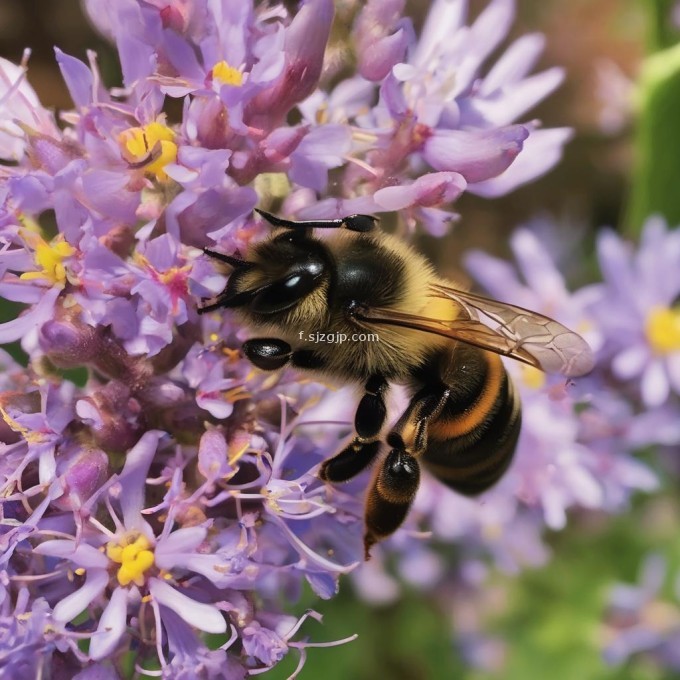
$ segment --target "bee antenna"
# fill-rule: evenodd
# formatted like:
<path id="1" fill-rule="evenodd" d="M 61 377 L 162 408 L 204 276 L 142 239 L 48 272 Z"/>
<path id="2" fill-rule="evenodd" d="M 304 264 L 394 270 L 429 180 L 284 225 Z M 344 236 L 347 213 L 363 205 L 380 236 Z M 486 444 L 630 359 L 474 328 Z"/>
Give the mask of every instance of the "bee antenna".
<path id="1" fill-rule="evenodd" d="M 272 214 L 258 208 L 254 208 L 254 211 L 258 213 L 262 217 L 273 226 L 277 227 L 281 227 L 290 228 L 294 227 L 296 223 L 292 222 L 288 220 L 284 220 Z"/>
<path id="2" fill-rule="evenodd" d="M 207 255 L 213 258 L 230 265 L 236 269 L 247 269 L 252 267 L 254 264 L 239 258 L 214 251 L 206 247 L 207 248 L 203 248 L 203 252 Z"/>
<path id="3" fill-rule="evenodd" d="M 234 308 L 243 306 L 249 303 L 255 294 L 257 294 L 262 289 L 254 289 L 256 290 L 245 291 L 238 293 L 229 294 L 218 296 L 215 302 L 206 304 L 197 308 L 198 313 L 201 314 L 216 310 L 222 308 Z"/>

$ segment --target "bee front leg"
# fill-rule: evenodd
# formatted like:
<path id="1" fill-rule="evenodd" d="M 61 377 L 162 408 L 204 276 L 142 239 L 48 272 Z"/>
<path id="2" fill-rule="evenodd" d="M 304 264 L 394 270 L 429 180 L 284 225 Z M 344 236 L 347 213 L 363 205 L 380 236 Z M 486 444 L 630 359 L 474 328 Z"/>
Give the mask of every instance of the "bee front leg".
<path id="1" fill-rule="evenodd" d="M 292 354 L 292 349 L 290 345 L 282 340 L 274 338 L 258 338 L 247 340 L 242 347 L 242 351 L 251 363 L 262 370 L 271 371 L 277 370 L 283 367 L 290 362 Z"/>
<path id="2" fill-rule="evenodd" d="M 388 388 L 388 383 L 382 375 L 377 374 L 369 378 L 365 386 L 365 392 L 357 408 L 355 419 L 355 428 L 357 435 L 351 443 L 337 455 L 323 463 L 318 475 L 325 481 L 334 482 L 342 482 L 347 481 L 358 474 L 374 461 L 382 445 L 378 438 L 386 420 L 387 412 L 384 399 Z"/>
<path id="3" fill-rule="evenodd" d="M 260 369 L 270 371 L 278 370 L 289 364 L 299 369 L 318 369 L 323 368 L 324 362 L 322 357 L 317 353 L 311 350 L 295 350 L 285 341 L 275 338 L 259 338 L 247 340 L 242 346 L 242 350 L 250 362 Z"/>
<path id="4" fill-rule="evenodd" d="M 400 527 L 407 515 L 420 483 L 420 466 L 417 459 L 426 450 L 428 424 L 441 413 L 450 393 L 449 388 L 443 385 L 432 385 L 424 388 L 414 396 L 408 407 L 387 438 L 387 443 L 393 447 L 377 469 L 367 495 L 365 521 L 366 528 L 364 538 L 365 558 L 370 559 L 370 550 L 373 545 L 390 535 Z"/>

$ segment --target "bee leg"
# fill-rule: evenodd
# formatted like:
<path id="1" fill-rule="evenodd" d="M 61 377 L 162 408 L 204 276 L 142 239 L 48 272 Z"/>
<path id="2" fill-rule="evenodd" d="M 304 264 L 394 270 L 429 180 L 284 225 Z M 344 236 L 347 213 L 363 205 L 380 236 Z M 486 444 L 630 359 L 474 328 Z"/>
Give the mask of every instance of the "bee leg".
<path id="1" fill-rule="evenodd" d="M 393 447 L 376 472 L 367 495 L 365 520 L 366 528 L 364 538 L 365 558 L 369 559 L 371 546 L 390 535 L 403 523 L 418 489 L 420 480 L 420 468 L 417 458 L 426 450 L 428 423 L 441 412 L 450 393 L 449 388 L 443 385 L 433 385 L 424 388 L 414 396 L 408 407 L 388 436 L 387 443 Z"/>
<path id="2" fill-rule="evenodd" d="M 370 559 L 370 549 L 374 544 L 392 534 L 403 523 L 418 489 L 420 480 L 420 467 L 415 457 L 401 449 L 392 449 L 378 469 L 368 493 L 365 513 L 366 530 L 364 536 L 365 560 Z"/>
<path id="3" fill-rule="evenodd" d="M 380 449 L 381 443 L 378 438 L 386 419 L 387 413 L 384 398 L 389 385 L 382 375 L 377 374 L 369 378 L 365 386 L 365 392 L 357 408 L 355 419 L 355 428 L 357 435 L 349 445 L 334 457 L 324 462 L 320 470 L 319 475 L 324 481 L 335 482 L 347 481 L 358 474 L 373 462 Z"/>
<path id="4" fill-rule="evenodd" d="M 355 416 L 355 429 L 359 439 L 364 440 L 374 439 L 379 435 L 385 422 L 387 414 L 385 398 L 389 385 L 382 375 L 377 374 L 370 377 L 365 386 L 365 392 L 357 408 Z"/>
<path id="5" fill-rule="evenodd" d="M 247 340 L 242 346 L 242 351 L 251 363 L 262 370 L 273 371 L 284 367 L 291 359 L 292 353 L 292 349 L 289 344 L 282 340 L 274 338 L 257 338 Z"/>
<path id="6" fill-rule="evenodd" d="M 425 450 L 427 446 L 428 428 L 429 423 L 440 414 L 450 394 L 450 388 L 445 385 L 426 386 L 417 393 L 410 402 L 409 406 L 386 438 L 387 443 L 392 447 L 404 449 L 418 458 Z"/>
<path id="7" fill-rule="evenodd" d="M 326 363 L 323 357 L 318 353 L 308 349 L 294 350 L 291 356 L 291 362 L 294 367 L 301 369 L 307 369 L 312 370 L 319 369 L 323 369 Z"/>
<path id="8" fill-rule="evenodd" d="M 290 363 L 294 367 L 302 369 L 318 369 L 323 367 L 325 361 L 319 354 L 311 350 L 295 350 L 285 341 L 274 338 L 259 338 L 247 340 L 242 346 L 242 350 L 250 362 L 260 369 L 271 371 L 280 369 Z"/>

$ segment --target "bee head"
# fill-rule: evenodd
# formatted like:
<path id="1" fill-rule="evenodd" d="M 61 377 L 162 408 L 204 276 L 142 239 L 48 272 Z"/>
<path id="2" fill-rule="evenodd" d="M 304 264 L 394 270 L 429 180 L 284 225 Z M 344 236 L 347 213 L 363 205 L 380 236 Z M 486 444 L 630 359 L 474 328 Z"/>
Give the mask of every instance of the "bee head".
<path id="1" fill-rule="evenodd" d="M 328 276 L 328 252 L 321 242 L 310 237 L 307 233 L 285 230 L 254 246 L 246 260 L 225 256 L 206 250 L 208 254 L 230 265 L 233 269 L 226 286 L 215 303 L 202 307 L 199 311 L 204 312 L 219 308 L 244 308 L 256 317 L 265 318 L 291 310 L 320 288 Z"/>

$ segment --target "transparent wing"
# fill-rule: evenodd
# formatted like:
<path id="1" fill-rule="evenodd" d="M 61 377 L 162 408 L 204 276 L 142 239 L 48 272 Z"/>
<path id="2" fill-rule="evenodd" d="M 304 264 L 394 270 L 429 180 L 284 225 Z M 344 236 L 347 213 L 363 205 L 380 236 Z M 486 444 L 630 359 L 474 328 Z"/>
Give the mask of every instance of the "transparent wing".
<path id="1" fill-rule="evenodd" d="M 432 296 L 453 300 L 461 309 L 458 317 L 451 321 L 429 318 L 381 308 L 371 308 L 358 315 L 359 319 L 373 323 L 394 325 L 432 333 L 470 344 L 517 360 L 536 367 L 549 373 L 560 373 L 566 376 L 578 376 L 589 372 L 595 363 L 591 349 L 582 337 L 551 318 L 520 307 L 498 301 L 441 284 L 436 284 L 430 287 Z"/>

